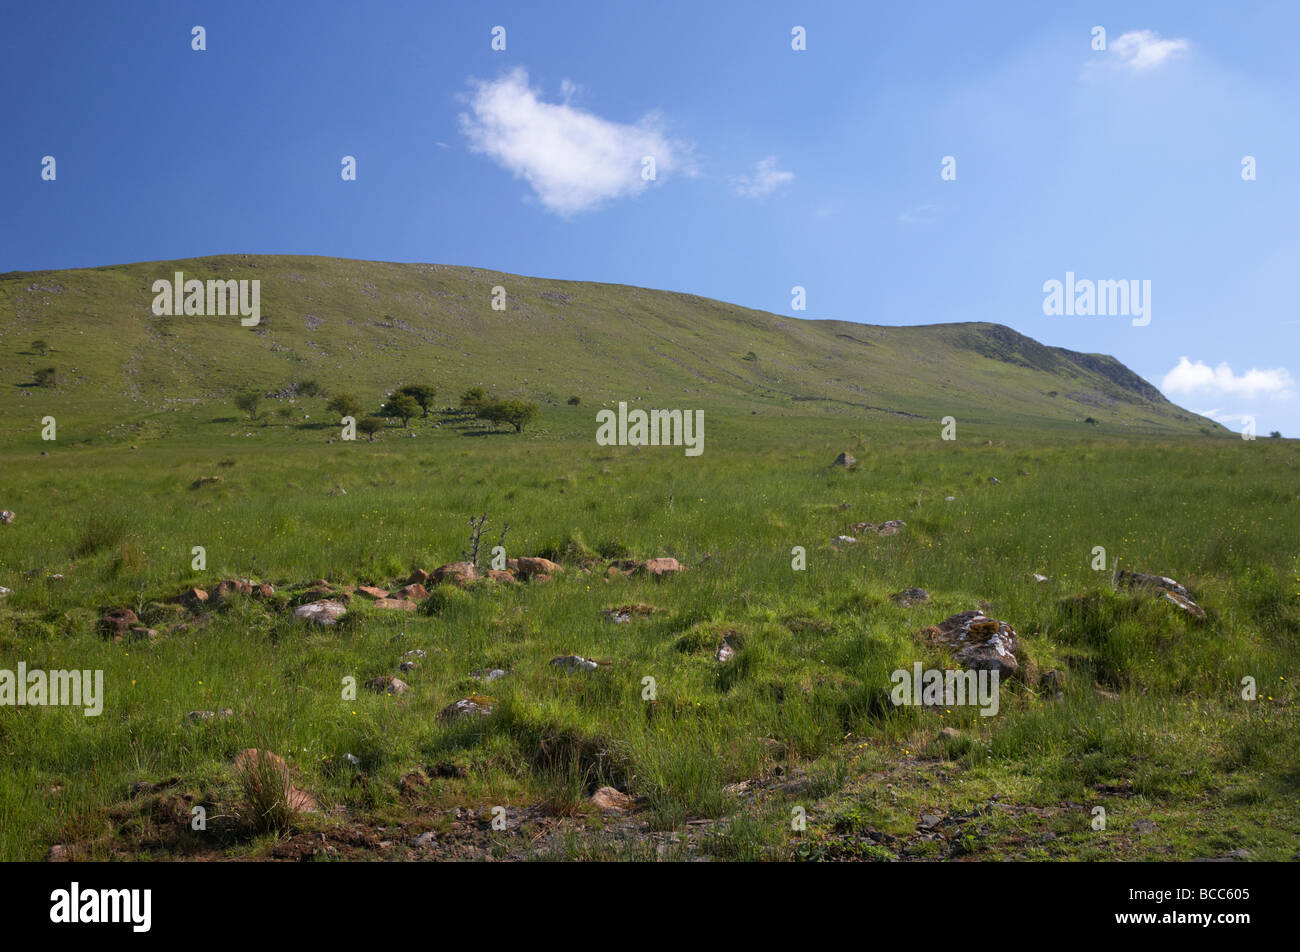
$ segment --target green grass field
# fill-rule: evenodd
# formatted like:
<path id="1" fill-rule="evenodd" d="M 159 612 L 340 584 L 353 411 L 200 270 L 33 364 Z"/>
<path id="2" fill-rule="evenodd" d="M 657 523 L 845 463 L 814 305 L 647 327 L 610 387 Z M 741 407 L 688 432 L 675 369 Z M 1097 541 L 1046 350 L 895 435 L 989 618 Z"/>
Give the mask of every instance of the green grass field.
<path id="1" fill-rule="evenodd" d="M 434 277 L 390 292 L 385 265 L 339 262 L 328 280 L 366 291 L 354 270 L 374 269 L 375 319 L 409 304 L 403 341 L 345 320 L 346 304 L 267 284 L 268 335 L 195 321 L 158 329 L 134 289 L 172 264 L 3 278 L 1 507 L 17 514 L 0 532 L 0 668 L 103 670 L 105 699 L 98 718 L 69 707 L 0 707 L 0 859 L 43 859 L 56 844 L 70 857 L 801 859 L 1291 859 L 1300 849 L 1300 769 L 1294 687 L 1300 650 L 1300 449 L 1294 440 L 1244 440 L 1174 407 L 1027 343 L 989 354 L 988 324 L 886 329 L 755 317 L 748 337 L 727 326 L 742 309 L 686 297 L 657 318 L 701 339 L 677 352 L 629 335 L 622 302 L 659 293 L 580 284 L 554 293 L 589 300 L 562 333 L 490 327 L 485 272 L 452 277 L 484 284 L 481 315 Z M 303 376 L 376 402 L 398 383 L 432 381 L 445 407 L 470 383 L 539 401 L 542 416 L 521 434 L 489 431 L 449 412 L 386 428 L 375 442 L 342 442 L 321 398 L 295 400 L 291 417 L 240 418 L 230 394 L 250 384 L 271 392 Z M 891 704 L 891 671 L 956 665 L 921 629 L 977 606 L 1018 632 L 1020 673 L 1002 683 L 1000 711 Z M 313 581 L 398 588 L 411 572 L 463 559 L 471 518 L 486 514 L 480 568 L 505 525 L 508 556 L 546 556 L 564 566 L 549 582 L 433 586 L 417 613 L 378 608 L 359 595 L 332 629 L 292 620 L 291 606 Z M 595 413 L 606 401 L 641 398 L 641 406 L 704 409 L 707 449 L 597 446 Z M 249 746 L 277 752 L 321 809 L 264 823 L 232 761 Z M 248 576 L 275 586 L 273 599 L 235 598 L 196 614 L 167 603 L 185 589 Z M 1175 577 L 1207 613 L 1201 620 L 1144 591 L 1115 586 L 1114 567 Z M 129 606 L 158 637 L 112 641 L 96 631 L 101 614 Z M 612 560 L 676 557 L 688 570 L 664 579 L 607 575 Z M 828 350 L 841 332 L 897 349 L 867 360 Z M 831 545 L 853 522 L 905 521 L 900 533 Z M 492 698 L 490 716 L 440 720 L 441 709 L 472 694 Z M 309 349 L 300 317 L 306 308 L 333 320 L 333 339 Z M 624 813 L 603 812 L 589 798 L 607 784 L 636 799 Z M 836 380 L 793 353 L 794 341 L 844 365 Z M 57 388 L 29 387 L 30 366 L 66 367 Z M 398 697 L 367 690 L 366 680 L 399 675 L 410 687 Z M 284 259 L 279 268 L 321 277 L 325 259 Z M 569 674 L 547 662 L 574 653 L 601 665 Z M 930 601 L 903 608 L 890 595 L 910 586 L 928 589 Z M 616 624 L 604 610 L 637 603 L 656 611 Z M 226 708 L 233 717 L 194 722 L 188 712 Z M 403 653 L 425 650 L 417 670 L 398 671 Z M 25 351 L 38 334 L 54 346 L 45 358 Z M 57 417 L 58 439 L 39 438 L 44 415 Z M 945 414 L 957 417 L 957 440 L 939 438 Z M 472 673 L 486 667 L 510 672 L 490 684 Z M 853 470 L 830 465 L 842 450 L 859 459 Z M 806 549 L 806 570 L 792 569 L 792 547 Z M 206 570 L 192 570 L 193 547 L 205 548 Z M 207 829 L 192 829 L 193 808 L 206 810 Z"/>

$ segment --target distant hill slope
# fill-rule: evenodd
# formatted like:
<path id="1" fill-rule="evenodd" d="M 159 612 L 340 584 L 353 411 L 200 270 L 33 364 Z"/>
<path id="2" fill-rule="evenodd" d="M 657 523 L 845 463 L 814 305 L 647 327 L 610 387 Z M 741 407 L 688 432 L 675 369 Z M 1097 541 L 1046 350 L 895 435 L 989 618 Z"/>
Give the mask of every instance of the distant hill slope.
<path id="1" fill-rule="evenodd" d="M 1071 423 L 1086 418 L 1153 431 L 1222 431 L 1222 427 L 1167 402 L 1156 389 L 1111 357 L 1047 347 L 1002 325 L 979 323 L 887 327 L 774 315 L 696 296 L 627 286 L 530 278 L 466 267 L 360 261 L 308 256 L 229 255 L 176 261 L 0 275 L 0 418 L 28 417 L 36 403 L 80 415 L 133 417 L 228 398 L 246 385 L 274 394 L 294 381 L 312 377 L 331 390 L 350 390 L 376 402 L 386 389 L 411 380 L 434 384 L 442 405 L 469 384 L 545 402 L 562 402 L 575 393 L 587 404 L 624 400 L 669 407 L 762 408 L 909 418 Z M 180 271 L 189 279 L 258 279 L 261 283 L 261 324 L 245 329 L 236 317 L 154 316 L 152 283 Z M 58 368 L 59 389 L 34 392 L 32 374 L 44 365 Z M 496 285 L 506 290 L 506 310 L 490 307 Z M 42 357 L 30 345 L 41 338 L 52 350 Z"/>

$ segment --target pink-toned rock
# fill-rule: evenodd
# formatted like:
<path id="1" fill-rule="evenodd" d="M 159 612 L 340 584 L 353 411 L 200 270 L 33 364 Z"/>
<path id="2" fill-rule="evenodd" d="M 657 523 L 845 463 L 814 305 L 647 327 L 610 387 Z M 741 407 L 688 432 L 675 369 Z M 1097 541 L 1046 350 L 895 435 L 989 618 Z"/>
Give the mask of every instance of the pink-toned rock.
<path id="1" fill-rule="evenodd" d="M 388 590 L 372 586 L 359 586 L 356 591 L 373 599 L 382 599 L 387 598 L 389 594 Z"/>
<path id="2" fill-rule="evenodd" d="M 379 693 L 395 695 L 404 693 L 408 688 L 407 684 L 396 677 L 385 675 L 373 678 L 366 683 L 367 687 Z"/>
<path id="3" fill-rule="evenodd" d="M 436 584 L 449 583 L 463 585 L 475 580 L 479 577 L 478 572 L 474 564 L 467 561 L 461 561 L 440 566 L 431 573 L 430 581 Z"/>
<path id="4" fill-rule="evenodd" d="M 397 592 L 397 596 L 403 599 L 416 600 L 422 600 L 428 597 L 428 592 L 424 585 L 420 583 L 410 583 Z"/>
<path id="5" fill-rule="evenodd" d="M 346 613 L 346 607 L 342 602 L 334 599 L 325 599 L 311 602 L 301 605 L 294 610 L 294 618 L 325 626 L 333 626 Z"/>
<path id="6" fill-rule="evenodd" d="M 100 620 L 99 624 L 100 632 L 106 637 L 119 637 L 140 621 L 135 612 L 128 608 L 119 608 L 107 612 Z"/>
<path id="7" fill-rule="evenodd" d="M 407 584 L 427 584 L 430 580 L 430 573 L 422 569 L 416 568 L 407 579 Z"/>
<path id="8" fill-rule="evenodd" d="M 220 605 L 227 601 L 234 594 L 252 595 L 252 587 L 249 583 L 241 580 L 227 579 L 218 583 L 210 594 L 210 600 L 213 605 Z"/>
<path id="9" fill-rule="evenodd" d="M 681 573 L 684 569 L 675 558 L 664 557 L 646 560 L 640 564 L 639 571 L 656 578 L 661 578 L 665 576 Z"/>
<path id="10" fill-rule="evenodd" d="M 529 579 L 535 576 L 542 575 L 551 576 L 563 570 L 561 566 L 547 559 L 538 557 L 524 557 L 518 559 L 517 574 L 524 579 Z"/>
<path id="11" fill-rule="evenodd" d="M 517 584 L 517 580 L 511 572 L 502 570 L 489 570 L 488 577 L 493 581 L 504 584 Z"/>
<path id="12" fill-rule="evenodd" d="M 605 786 L 598 789 L 590 798 L 590 802 L 604 813 L 620 814 L 632 809 L 635 804 L 634 798 L 619 791 L 615 787 Z"/>
<path id="13" fill-rule="evenodd" d="M 415 611 L 418 607 L 416 603 L 407 599 L 389 598 L 381 598 L 374 601 L 375 607 L 383 609 L 410 611 Z"/>

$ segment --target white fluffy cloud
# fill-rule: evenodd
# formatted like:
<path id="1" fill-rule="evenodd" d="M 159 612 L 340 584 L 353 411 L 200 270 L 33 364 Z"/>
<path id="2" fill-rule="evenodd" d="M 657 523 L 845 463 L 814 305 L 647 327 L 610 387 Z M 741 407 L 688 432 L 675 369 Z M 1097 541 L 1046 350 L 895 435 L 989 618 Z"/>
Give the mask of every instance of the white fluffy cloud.
<path id="1" fill-rule="evenodd" d="M 527 183 L 547 210 L 566 216 L 594 209 L 608 200 L 637 195 L 653 182 L 643 177 L 644 157 L 653 156 L 656 182 L 680 166 L 684 148 L 663 135 L 653 114 L 632 125 L 614 122 L 572 106 L 569 101 L 579 88 L 566 80 L 562 86 L 563 103 L 547 103 L 529 84 L 527 71 L 517 68 L 493 81 L 472 81 L 472 93 L 468 96 L 469 112 L 460 114 L 461 129 L 473 150 L 486 155 Z"/>
<path id="2" fill-rule="evenodd" d="M 1164 376 L 1160 389 L 1169 394 L 1214 394 L 1235 396 L 1252 399 L 1260 395 L 1279 397 L 1289 396 L 1295 383 L 1285 367 L 1267 370 L 1252 369 L 1238 376 L 1226 362 L 1212 368 L 1200 360 L 1193 363 L 1184 355 L 1175 367 Z"/>
<path id="3" fill-rule="evenodd" d="M 1119 65 L 1134 72 L 1142 72 L 1158 67 L 1171 57 L 1186 51 L 1190 45 L 1188 40 L 1180 38 L 1174 39 L 1165 39 L 1152 30 L 1137 30 L 1125 33 L 1111 41 L 1108 46 L 1109 52 L 1116 60 Z"/>
<path id="4" fill-rule="evenodd" d="M 779 187 L 791 183 L 795 178 L 794 173 L 777 167 L 777 156 L 768 156 L 757 162 L 751 172 L 731 177 L 731 186 L 734 193 L 742 197 L 755 198 L 766 196 Z"/>

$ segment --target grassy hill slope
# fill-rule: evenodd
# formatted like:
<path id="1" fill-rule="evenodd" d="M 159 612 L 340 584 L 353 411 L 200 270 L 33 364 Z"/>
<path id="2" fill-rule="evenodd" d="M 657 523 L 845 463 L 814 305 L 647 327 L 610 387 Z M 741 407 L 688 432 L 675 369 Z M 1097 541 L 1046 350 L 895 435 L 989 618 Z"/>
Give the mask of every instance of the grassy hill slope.
<path id="1" fill-rule="evenodd" d="M 415 379 L 438 386 L 442 403 L 472 383 L 548 404 L 577 395 L 587 404 L 627 400 L 651 405 L 804 414 L 809 412 L 936 421 L 951 414 L 963 422 L 1015 422 L 1075 427 L 1086 418 L 1138 430 L 1223 432 L 1219 426 L 1169 403 L 1151 386 L 1112 358 L 1046 347 L 1003 326 L 984 323 L 886 327 L 780 316 L 690 295 L 624 286 L 530 278 L 471 268 L 292 256 L 225 256 L 0 276 L 0 392 L 0 420 L 27 437 L 45 412 L 70 420 L 110 416 L 131 419 L 223 400 L 246 385 L 274 394 L 298 379 L 314 378 L 331 390 L 351 390 L 376 404 L 389 388 Z M 260 279 L 262 319 L 257 327 L 241 328 L 237 317 L 154 316 L 152 283 L 179 270 L 192 279 Z M 59 388 L 37 392 L 32 374 L 45 365 L 58 368 Z M 491 309 L 495 286 L 506 288 L 507 308 Z M 43 357 L 30 347 L 39 338 L 53 349 Z"/>

